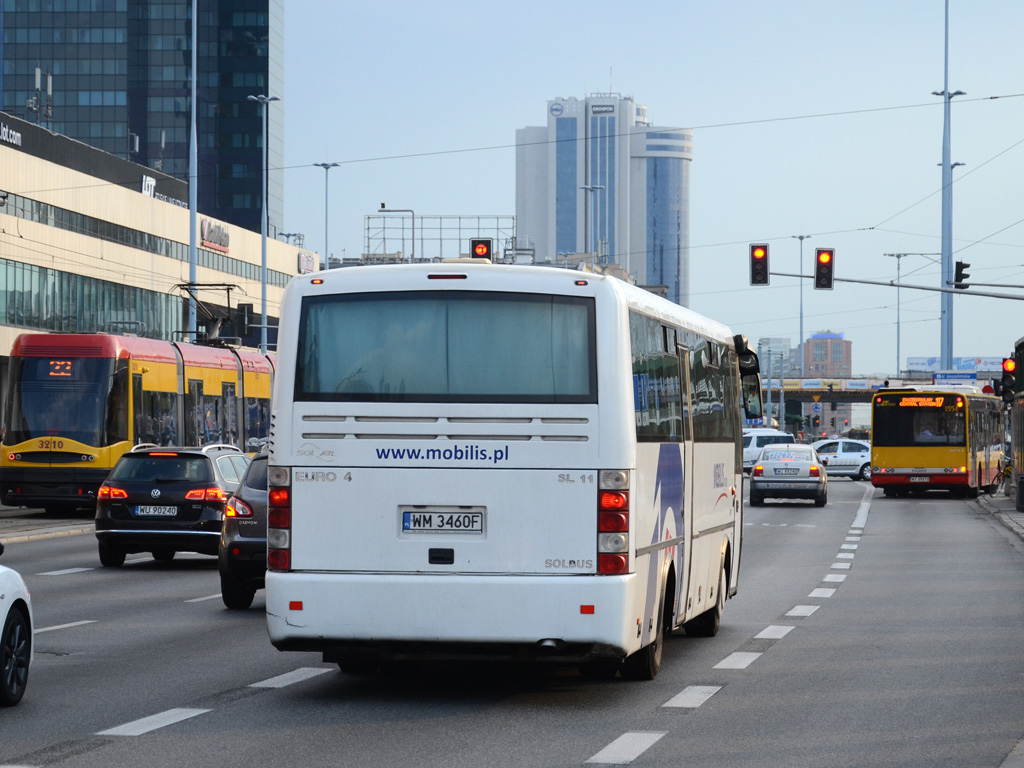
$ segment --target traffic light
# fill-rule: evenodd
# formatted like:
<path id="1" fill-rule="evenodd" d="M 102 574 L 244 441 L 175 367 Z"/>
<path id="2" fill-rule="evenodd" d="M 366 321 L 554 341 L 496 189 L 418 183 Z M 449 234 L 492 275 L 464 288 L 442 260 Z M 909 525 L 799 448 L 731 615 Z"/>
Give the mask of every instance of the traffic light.
<path id="1" fill-rule="evenodd" d="M 750 285 L 768 285 L 770 280 L 769 269 L 769 248 L 767 244 L 752 244 L 750 247 Z"/>
<path id="2" fill-rule="evenodd" d="M 820 426 L 820 417 L 818 416 L 814 416 L 813 419 L 813 426 L 816 428 Z"/>
<path id="3" fill-rule="evenodd" d="M 1008 403 L 1013 401 L 1015 392 L 1015 378 L 1016 362 L 1014 358 L 1004 358 L 1002 362 L 1002 397 L 1004 401 Z"/>
<path id="4" fill-rule="evenodd" d="M 492 259 L 492 238 L 476 238 L 470 240 L 470 254 L 472 258 L 487 259 Z"/>
<path id="5" fill-rule="evenodd" d="M 814 289 L 820 289 L 833 290 L 834 272 L 835 250 L 830 248 L 817 248 L 816 252 L 814 278 Z"/>
<path id="6" fill-rule="evenodd" d="M 237 320 L 236 324 L 235 335 L 242 338 L 247 337 L 250 333 L 253 322 L 254 308 L 254 304 L 239 304 L 237 308 Z"/>
<path id="7" fill-rule="evenodd" d="M 960 261 L 956 261 L 955 266 L 954 289 L 962 290 L 971 287 L 963 282 L 971 276 L 965 270 L 971 266 L 970 264 Z"/>

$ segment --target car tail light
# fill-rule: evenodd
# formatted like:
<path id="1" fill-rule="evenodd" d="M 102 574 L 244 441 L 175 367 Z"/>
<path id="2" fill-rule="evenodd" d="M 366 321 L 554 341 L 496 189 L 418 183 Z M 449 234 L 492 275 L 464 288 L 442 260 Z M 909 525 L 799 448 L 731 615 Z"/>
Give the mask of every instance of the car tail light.
<path id="1" fill-rule="evenodd" d="M 598 497 L 597 501 L 598 543 L 597 570 L 599 574 L 616 575 L 629 573 L 631 566 L 629 552 L 629 472 L 622 470 L 601 470 L 599 474 Z"/>
<path id="2" fill-rule="evenodd" d="M 221 487 L 207 487 L 209 488 L 194 489 L 187 492 L 185 496 L 186 500 L 199 501 L 205 501 L 222 502 L 226 501 L 226 495 Z"/>
<path id="3" fill-rule="evenodd" d="M 100 486 L 96 497 L 101 500 L 105 500 L 126 499 L 128 496 L 127 492 L 123 489 L 104 484 Z"/>
<path id="4" fill-rule="evenodd" d="M 755 465 L 752 470 L 752 476 L 757 477 L 763 476 L 763 465 Z"/>
<path id="5" fill-rule="evenodd" d="M 819 467 L 815 465 L 811 465 L 809 468 L 809 473 L 811 477 L 820 477 L 820 472 Z"/>
<path id="6" fill-rule="evenodd" d="M 224 513 L 226 517 L 251 518 L 253 515 L 253 509 L 247 504 L 236 497 L 232 497 L 228 500 Z"/>
<path id="7" fill-rule="evenodd" d="M 267 541 L 268 545 L 267 564 L 269 570 L 278 571 L 291 571 L 290 551 L 291 521 L 292 514 L 290 470 L 286 467 L 270 466 L 268 470 L 268 522 Z"/>

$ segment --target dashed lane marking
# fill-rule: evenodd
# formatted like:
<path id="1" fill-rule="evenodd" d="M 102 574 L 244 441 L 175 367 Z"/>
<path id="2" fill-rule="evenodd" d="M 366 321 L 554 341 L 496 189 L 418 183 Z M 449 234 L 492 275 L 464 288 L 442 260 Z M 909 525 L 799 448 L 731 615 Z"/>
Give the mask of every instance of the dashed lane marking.
<path id="1" fill-rule="evenodd" d="M 832 588 L 816 588 L 807 596 L 811 598 L 830 598 L 836 593 L 836 589 Z"/>
<path id="2" fill-rule="evenodd" d="M 820 607 L 816 605 L 797 605 L 786 614 L 787 616 L 798 617 L 806 617 L 812 615 Z"/>
<path id="3" fill-rule="evenodd" d="M 852 565 L 851 563 L 845 562 L 843 563 L 837 562 L 833 563 L 831 567 L 832 569 L 847 570 L 851 569 Z"/>
<path id="4" fill-rule="evenodd" d="M 221 598 L 221 593 L 215 593 L 217 594 L 210 595 L 203 597 L 190 599 L 183 601 L 186 603 L 197 603 Z"/>
<path id="5" fill-rule="evenodd" d="M 47 627 L 34 629 L 33 635 L 51 631 L 71 628 L 96 623 L 96 620 L 83 620 L 80 621 Z"/>
<path id="6" fill-rule="evenodd" d="M 714 666 L 715 669 L 745 669 L 762 654 L 758 652 L 734 652 Z"/>
<path id="7" fill-rule="evenodd" d="M 756 634 L 755 639 L 781 639 L 790 632 L 794 628 L 793 626 L 777 625 L 771 625 L 757 635 Z"/>
<path id="8" fill-rule="evenodd" d="M 327 673 L 330 669 L 321 667 L 322 668 L 300 668 L 290 672 L 249 685 L 249 687 L 258 688 L 269 688 L 278 689 L 296 683 Z"/>
<path id="9" fill-rule="evenodd" d="M 721 690 L 721 686 L 689 686 L 664 704 L 663 707 L 687 708 L 695 708 L 699 707 L 712 697 L 716 693 Z"/>
<path id="10" fill-rule="evenodd" d="M 585 762 L 593 764 L 629 764 L 664 736 L 666 732 L 627 732 Z"/>
<path id="11" fill-rule="evenodd" d="M 846 579 L 848 575 L 842 574 L 826 574 L 823 579 L 824 582 L 835 583 L 843 583 Z"/>
<path id="12" fill-rule="evenodd" d="M 844 543 L 839 546 L 843 550 L 857 550 L 859 545 L 858 544 Z"/>
<path id="13" fill-rule="evenodd" d="M 113 728 L 99 732 L 95 735 L 104 736 L 136 736 L 192 718 L 210 711 L 209 709 L 176 708 Z"/>
<path id="14" fill-rule="evenodd" d="M 71 574 L 90 571 L 96 569 L 89 567 L 79 567 L 75 568 L 71 568 L 35 574 L 38 576 L 58 576 Z"/>
<path id="15" fill-rule="evenodd" d="M 855 554 L 851 552 L 841 552 L 836 555 L 837 558 L 844 559 L 855 559 Z"/>

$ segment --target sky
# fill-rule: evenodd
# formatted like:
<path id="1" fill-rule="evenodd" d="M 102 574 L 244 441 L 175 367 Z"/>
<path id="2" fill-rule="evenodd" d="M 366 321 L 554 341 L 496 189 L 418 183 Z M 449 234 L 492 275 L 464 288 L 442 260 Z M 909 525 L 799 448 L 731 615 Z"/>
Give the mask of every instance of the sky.
<path id="1" fill-rule="evenodd" d="M 366 220 L 381 204 L 423 215 L 515 215 L 515 130 L 546 123 L 547 100 L 613 92 L 647 105 L 653 126 L 694 129 L 690 187 L 690 307 L 755 340 L 762 337 L 799 337 L 801 300 L 805 337 L 820 330 L 841 333 L 852 342 L 853 376 L 896 376 L 898 335 L 901 367 L 908 357 L 937 357 L 941 354 L 940 294 L 906 286 L 940 287 L 943 103 L 945 36 L 945 0 L 665 0 L 661 2 L 436 0 L 432 3 L 393 0 L 385 4 L 327 0 L 287 0 L 285 14 L 285 90 L 277 107 L 285 112 L 285 231 L 305 233 L 307 249 L 324 254 L 325 218 L 331 255 L 353 257 L 365 251 Z M 965 91 L 951 101 L 951 126 L 952 198 L 952 258 L 970 263 L 969 282 L 998 284 L 961 291 L 953 299 L 953 356 L 1006 357 L 1024 332 L 1019 301 L 970 295 L 984 290 L 1024 297 L 1024 183 L 1024 3 L 1014 0 L 949 0 L 949 91 Z M 811 275 L 815 247 L 835 248 L 835 289 L 827 292 L 777 272 Z M 748 246 L 769 243 L 772 279 L 764 288 L 749 285 Z M 846 283 L 842 279 L 895 282 L 898 264 L 904 288 Z M 328 173 L 326 196 L 324 162 L 340 163 Z"/>

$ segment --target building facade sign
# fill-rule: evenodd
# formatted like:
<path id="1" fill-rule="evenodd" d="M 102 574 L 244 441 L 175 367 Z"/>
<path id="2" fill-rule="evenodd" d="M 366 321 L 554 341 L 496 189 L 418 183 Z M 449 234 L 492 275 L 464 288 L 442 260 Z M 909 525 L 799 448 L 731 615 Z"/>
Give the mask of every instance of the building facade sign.
<path id="1" fill-rule="evenodd" d="M 591 108 L 591 114 L 609 114 L 615 112 L 615 105 L 593 105 Z"/>
<path id="2" fill-rule="evenodd" d="M 0 121 L 0 142 L 12 145 L 18 147 L 22 147 L 22 133 L 5 123 Z"/>
<path id="3" fill-rule="evenodd" d="M 315 266 L 316 260 L 314 254 L 302 251 L 298 252 L 298 274 L 307 274 L 315 271 Z"/>
<path id="4" fill-rule="evenodd" d="M 226 254 L 230 252 L 230 244 L 229 233 L 225 226 L 215 221 L 205 218 L 201 220 L 201 243 L 203 246 Z"/>

